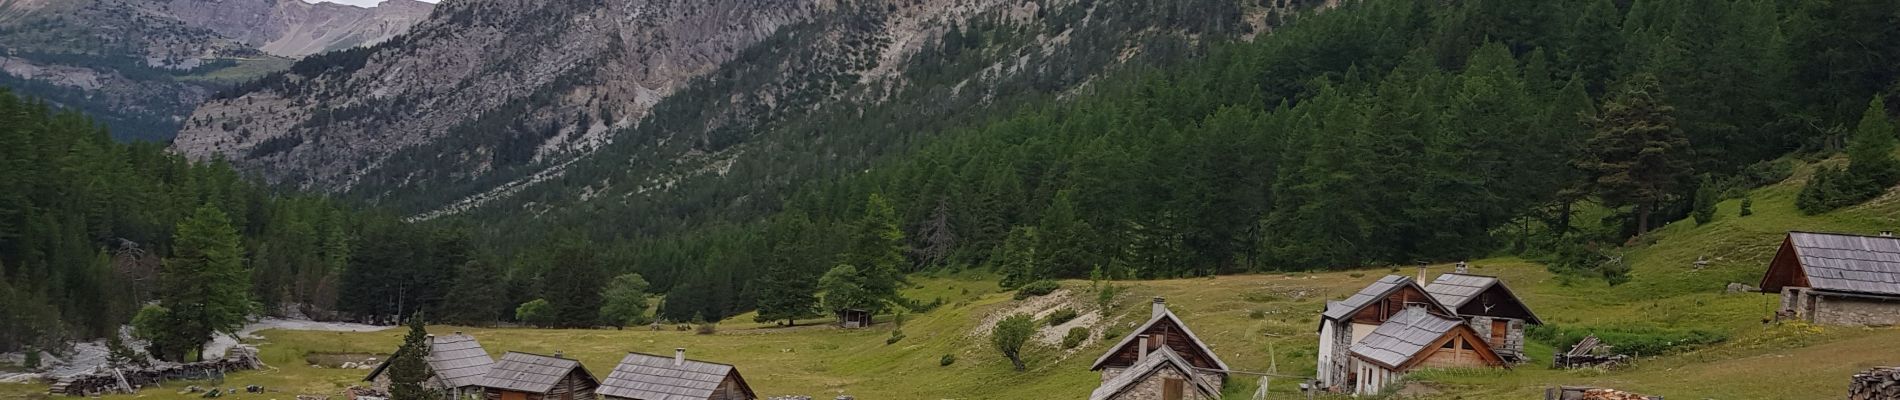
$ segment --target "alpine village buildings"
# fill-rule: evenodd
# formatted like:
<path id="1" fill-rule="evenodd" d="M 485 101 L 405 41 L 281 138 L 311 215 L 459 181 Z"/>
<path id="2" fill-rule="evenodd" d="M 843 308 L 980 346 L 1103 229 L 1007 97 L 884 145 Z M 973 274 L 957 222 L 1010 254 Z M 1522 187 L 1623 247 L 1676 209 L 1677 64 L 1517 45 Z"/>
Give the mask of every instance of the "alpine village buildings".
<path id="1" fill-rule="evenodd" d="M 1321 389 L 1360 394 L 1378 394 L 1410 372 L 1422 368 L 1499 368 L 1526 361 L 1523 352 L 1525 326 L 1543 323 L 1499 278 L 1469 274 L 1462 262 L 1456 272 L 1442 275 L 1427 286 L 1410 277 L 1391 275 L 1383 277 L 1344 300 L 1327 303 L 1320 320 L 1316 382 Z"/>

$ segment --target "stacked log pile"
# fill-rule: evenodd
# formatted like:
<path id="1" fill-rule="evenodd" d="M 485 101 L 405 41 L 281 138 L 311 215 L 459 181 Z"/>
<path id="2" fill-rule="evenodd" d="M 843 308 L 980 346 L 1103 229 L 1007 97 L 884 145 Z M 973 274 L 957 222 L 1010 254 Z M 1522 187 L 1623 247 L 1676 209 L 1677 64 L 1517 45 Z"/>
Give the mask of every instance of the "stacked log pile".
<path id="1" fill-rule="evenodd" d="M 142 387 L 155 386 L 169 380 L 191 380 L 216 378 L 233 371 L 258 369 L 264 367 L 254 350 L 246 348 L 233 348 L 224 359 L 137 369 L 111 369 L 61 379 L 48 390 L 50 395 L 83 396 L 95 396 L 108 393 L 126 393 Z"/>
<path id="2" fill-rule="evenodd" d="M 1877 367 L 1854 375 L 1851 381 L 1848 400 L 1877 400 L 1900 399 L 1900 367 Z"/>

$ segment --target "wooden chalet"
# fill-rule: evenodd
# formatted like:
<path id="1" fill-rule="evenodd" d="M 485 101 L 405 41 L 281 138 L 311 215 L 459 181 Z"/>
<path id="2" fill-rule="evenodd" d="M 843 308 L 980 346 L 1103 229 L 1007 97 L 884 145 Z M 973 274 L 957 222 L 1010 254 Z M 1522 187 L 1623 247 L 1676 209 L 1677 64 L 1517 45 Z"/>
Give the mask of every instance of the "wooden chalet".
<path id="1" fill-rule="evenodd" d="M 548 356 L 516 352 L 508 352 L 482 378 L 479 384 L 483 389 L 483 400 L 594 400 L 600 382 L 577 361 L 564 358 L 559 354 Z"/>
<path id="2" fill-rule="evenodd" d="M 440 390 L 445 399 L 466 399 L 478 397 L 483 392 L 479 386 L 482 378 L 495 363 L 474 337 L 456 331 L 453 335 L 441 336 L 430 335 L 427 341 L 428 353 L 424 358 L 432 375 L 423 385 L 427 388 Z M 390 381 L 384 373 L 395 357 L 400 356 L 403 350 L 399 348 L 397 352 L 374 369 L 363 379 L 379 390 L 387 391 Z"/>
<path id="3" fill-rule="evenodd" d="M 1154 371 L 1139 371 L 1135 368 L 1151 357 L 1153 353 L 1166 349 L 1190 368 L 1193 380 L 1198 382 L 1189 385 L 1207 385 L 1218 389 L 1223 385 L 1227 377 L 1228 366 L 1173 313 L 1166 306 L 1165 299 L 1156 296 L 1153 301 L 1150 319 L 1116 344 L 1096 360 L 1090 369 L 1102 371 L 1103 388 L 1109 386 L 1120 375 L 1133 372 L 1149 373 Z"/>
<path id="4" fill-rule="evenodd" d="M 1457 314 L 1440 303 L 1412 278 L 1388 274 L 1342 301 L 1329 302 L 1322 314 L 1319 330 L 1320 340 L 1317 358 L 1317 377 L 1320 387 L 1339 389 L 1353 381 L 1352 363 L 1348 348 L 1370 334 L 1400 312 L 1415 308 L 1439 317 L 1456 318 Z"/>
<path id="5" fill-rule="evenodd" d="M 1423 307 L 1412 307 L 1398 313 L 1350 347 L 1349 351 L 1352 356 L 1348 383 L 1355 394 L 1378 394 L 1402 379 L 1409 372 L 1418 368 L 1487 368 L 1504 366 L 1505 362 L 1478 333 L 1461 319 L 1434 314 Z"/>
<path id="6" fill-rule="evenodd" d="M 1199 378 L 1200 372 L 1189 362 L 1169 348 L 1164 346 L 1144 354 L 1136 363 L 1104 382 L 1090 394 L 1090 400 L 1207 400 L 1220 398 L 1220 388 L 1207 380 Z"/>
<path id="7" fill-rule="evenodd" d="M 1521 362 L 1525 359 L 1523 350 L 1526 325 L 1542 325 L 1541 321 L 1520 298 L 1496 277 L 1466 274 L 1461 272 L 1441 275 L 1424 288 L 1436 300 L 1460 317 L 1495 349 L 1499 355 L 1511 362 Z"/>
<path id="8" fill-rule="evenodd" d="M 1782 297 L 1776 317 L 1781 320 L 1798 320 L 1827 325 L 1887 326 L 1900 324 L 1900 240 L 1887 233 L 1877 236 L 1869 236 L 1829 233 L 1789 232 L 1772 260 L 1761 282 L 1762 293 L 1780 293 Z"/>
<path id="9" fill-rule="evenodd" d="M 631 352 L 618 364 L 599 388 L 599 392 L 606 400 L 755 400 L 759 398 L 740 374 L 737 368 L 731 365 L 685 359 L 685 349 L 681 348 L 671 357 Z"/>

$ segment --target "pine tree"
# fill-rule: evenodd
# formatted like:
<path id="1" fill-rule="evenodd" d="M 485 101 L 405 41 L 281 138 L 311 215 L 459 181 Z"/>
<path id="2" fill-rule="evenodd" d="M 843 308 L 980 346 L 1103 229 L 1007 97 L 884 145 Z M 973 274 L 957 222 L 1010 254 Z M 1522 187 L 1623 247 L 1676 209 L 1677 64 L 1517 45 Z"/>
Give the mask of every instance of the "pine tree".
<path id="1" fill-rule="evenodd" d="M 171 343 L 153 343 L 165 347 L 161 355 L 174 361 L 181 360 L 188 351 L 201 351 L 205 340 L 215 334 L 231 334 L 241 327 L 250 312 L 249 290 L 243 264 L 238 234 L 222 211 L 208 204 L 198 208 L 194 215 L 180 224 L 176 234 L 177 245 L 173 257 L 167 260 L 162 277 L 164 284 L 159 296 L 159 304 L 166 310 L 158 328 L 165 332 Z"/>
<path id="2" fill-rule="evenodd" d="M 1715 183 L 1709 177 L 1705 176 L 1697 188 L 1693 202 L 1693 217 L 1699 226 L 1714 221 L 1717 203 L 1720 199 Z"/>
<path id="3" fill-rule="evenodd" d="M 481 326 L 501 319 L 511 304 L 506 296 L 498 295 L 507 291 L 506 272 L 499 263 L 477 260 L 463 264 L 448 292 L 444 307 L 443 321 L 456 324 Z"/>
<path id="4" fill-rule="evenodd" d="M 1895 125 L 1889 120 L 1883 98 L 1875 95 L 1865 110 L 1846 151 L 1850 162 L 1848 172 L 1857 179 L 1865 181 L 1872 186 L 1862 190 L 1877 195 L 1900 178 L 1900 160 L 1896 160 L 1892 154 L 1900 138 L 1896 138 Z"/>
<path id="5" fill-rule="evenodd" d="M 1037 229 L 1032 227 L 1017 227 L 1011 231 L 1000 249 L 1001 253 L 993 258 L 997 271 L 1003 276 L 998 285 L 1012 290 L 1033 281 L 1044 279 L 1047 277 L 1038 248 L 1041 241 Z"/>
<path id="6" fill-rule="evenodd" d="M 1038 257 L 1036 262 L 1045 273 L 1040 275 L 1057 276 L 1082 276 L 1094 263 L 1087 246 L 1094 241 L 1092 237 L 1093 229 L 1086 221 L 1081 220 L 1075 209 L 1071 190 L 1062 190 L 1057 193 L 1050 206 L 1044 211 L 1039 225 L 1035 232 L 1036 245 L 1033 254 Z"/>
<path id="7" fill-rule="evenodd" d="M 1600 115 L 1591 122 L 1594 133 L 1586 145 L 1588 154 L 1578 165 L 1593 174 L 1593 189 L 1606 205 L 1614 207 L 1633 206 L 1637 234 L 1648 232 L 1652 226 L 1650 219 L 1664 201 L 1672 197 L 1690 174 L 1688 159 L 1689 143 L 1681 130 L 1676 128 L 1672 107 L 1663 103 L 1659 84 L 1654 76 L 1639 74 L 1627 82 L 1619 94 L 1604 105 Z"/>
<path id="8" fill-rule="evenodd" d="M 788 325 L 795 325 L 798 318 L 817 316 L 818 300 L 816 296 L 821 267 L 820 244 L 822 237 L 808 217 L 801 211 L 794 210 L 777 216 L 770 222 L 766 233 L 770 256 L 764 272 L 754 283 L 758 295 L 756 300 L 758 313 L 755 322 L 783 321 Z"/>
<path id="9" fill-rule="evenodd" d="M 894 304 L 900 301 L 899 286 L 904 282 L 901 273 L 908 261 L 905 257 L 905 241 L 903 232 L 898 228 L 896 213 L 882 195 L 872 194 L 867 201 L 863 214 L 850 232 L 849 247 L 840 257 L 841 264 L 853 266 L 861 276 L 860 281 L 867 295 L 876 301 L 866 306 L 874 312 L 884 311 L 888 304 Z"/>
<path id="10" fill-rule="evenodd" d="M 546 275 L 543 279 L 541 293 L 548 302 L 552 320 L 555 325 L 568 328 L 587 328 L 598 324 L 602 304 L 601 289 L 607 280 L 596 249 L 591 242 L 570 237 L 556 245 Z"/>
<path id="11" fill-rule="evenodd" d="M 431 374 L 430 369 L 425 358 L 431 350 L 431 344 L 421 314 L 409 318 L 409 330 L 397 352 L 388 362 L 389 366 L 385 372 L 389 375 L 390 383 L 389 391 L 391 400 L 435 400 L 441 398 L 435 391 L 424 386 Z"/>

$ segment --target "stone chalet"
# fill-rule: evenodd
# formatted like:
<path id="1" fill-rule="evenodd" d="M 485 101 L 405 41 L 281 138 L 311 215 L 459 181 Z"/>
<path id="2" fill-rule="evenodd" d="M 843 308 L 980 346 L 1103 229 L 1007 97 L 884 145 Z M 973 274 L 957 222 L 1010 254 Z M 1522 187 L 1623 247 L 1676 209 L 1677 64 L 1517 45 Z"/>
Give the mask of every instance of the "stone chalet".
<path id="1" fill-rule="evenodd" d="M 1760 284 L 1763 293 L 1780 293 L 1782 297 L 1777 315 L 1777 320 L 1798 320 L 1827 325 L 1874 326 L 1900 325 L 1900 241 L 1889 234 L 1871 236 L 1825 233 L 1789 232 L 1769 266 Z"/>

